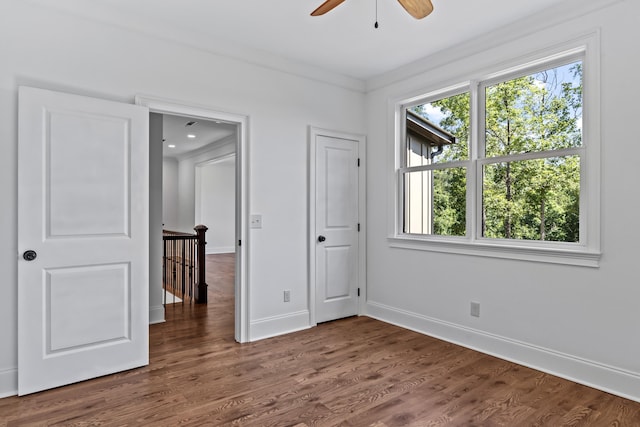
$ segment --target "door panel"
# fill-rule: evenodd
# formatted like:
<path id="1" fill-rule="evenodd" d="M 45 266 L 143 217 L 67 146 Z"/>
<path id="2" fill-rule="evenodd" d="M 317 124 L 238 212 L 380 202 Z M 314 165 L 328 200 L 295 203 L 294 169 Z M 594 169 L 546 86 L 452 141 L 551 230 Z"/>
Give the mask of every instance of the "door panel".
<path id="1" fill-rule="evenodd" d="M 319 141 L 324 152 L 319 155 L 326 157 L 320 170 L 323 175 L 322 179 L 326 181 L 326 188 L 321 188 L 320 196 L 324 196 L 323 202 L 326 210 L 325 227 L 332 229 L 351 229 L 354 225 L 354 214 L 353 210 L 356 205 L 353 200 L 354 170 L 357 157 L 354 153 L 354 148 L 351 141 L 339 143 L 345 146 L 329 146 L 325 145 L 338 142 L 323 136 Z M 355 218 L 357 222 L 357 211 Z"/>
<path id="2" fill-rule="evenodd" d="M 48 236 L 128 235 L 128 201 L 130 197 L 130 186 L 127 167 L 130 162 L 131 142 L 127 135 L 129 120 L 125 118 L 115 118 L 48 110 L 45 117 L 48 137 L 44 139 L 46 158 L 45 174 L 44 178 L 49 189 L 49 200 L 45 208 L 47 212 Z M 92 135 L 92 138 L 78 138 L 79 135 Z"/>
<path id="3" fill-rule="evenodd" d="M 20 257 L 18 263 L 18 388 L 21 395 L 145 365 L 148 361 L 148 110 L 143 107 L 31 88 L 21 87 L 19 93 L 18 214 L 18 247 L 20 254 L 31 249 L 38 255 L 31 262 Z"/>
<path id="4" fill-rule="evenodd" d="M 358 175 L 357 170 L 358 144 L 357 140 L 321 135 L 316 135 L 316 146 L 316 217 L 316 321 L 321 322 L 354 315 L 358 312 L 357 290 L 358 284 Z"/>
<path id="5" fill-rule="evenodd" d="M 340 247 L 330 247 L 325 250 L 326 262 L 326 281 L 325 300 L 327 301 L 338 298 L 349 298 L 351 289 L 352 272 L 350 264 L 354 261 L 351 252 L 351 247 L 346 246 Z"/>
<path id="6" fill-rule="evenodd" d="M 129 312 L 131 308 L 128 296 L 130 292 L 129 269 L 128 264 L 53 269 L 46 269 L 46 277 L 44 329 L 47 343 L 46 355 L 72 350 L 87 349 L 110 342 L 129 340 L 131 337 Z M 118 309 L 104 310 L 113 307 Z"/>

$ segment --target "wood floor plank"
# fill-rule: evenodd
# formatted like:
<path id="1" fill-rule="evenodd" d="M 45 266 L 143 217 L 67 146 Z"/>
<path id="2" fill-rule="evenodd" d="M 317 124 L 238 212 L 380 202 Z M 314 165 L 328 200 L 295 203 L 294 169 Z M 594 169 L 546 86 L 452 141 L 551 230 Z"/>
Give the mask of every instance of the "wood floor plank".
<path id="1" fill-rule="evenodd" d="M 453 426 L 599 426 L 640 427 L 640 404 L 483 354 L 366 317 L 355 317 L 322 324 L 315 328 L 252 343 L 239 344 L 234 341 L 234 255 L 207 255 L 209 304 L 205 306 L 178 303 L 166 305 L 166 323 L 150 326 L 150 362 L 149 366 L 22 397 L 0 398 L 0 426 L 287 426 L 300 427 L 323 426 L 340 427 Z"/>

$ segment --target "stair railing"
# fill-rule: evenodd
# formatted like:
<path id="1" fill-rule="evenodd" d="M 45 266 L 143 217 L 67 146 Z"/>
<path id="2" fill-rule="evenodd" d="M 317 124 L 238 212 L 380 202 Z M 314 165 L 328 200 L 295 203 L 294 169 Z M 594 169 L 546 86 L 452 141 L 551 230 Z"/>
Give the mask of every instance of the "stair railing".
<path id="1" fill-rule="evenodd" d="M 199 225 L 194 228 L 195 234 L 186 233 L 168 230 L 163 230 L 163 288 L 183 301 L 188 300 L 198 303 L 207 303 L 206 264 L 205 235 L 208 228 L 203 225 Z M 166 304 L 166 292 L 164 292 L 163 303 Z"/>

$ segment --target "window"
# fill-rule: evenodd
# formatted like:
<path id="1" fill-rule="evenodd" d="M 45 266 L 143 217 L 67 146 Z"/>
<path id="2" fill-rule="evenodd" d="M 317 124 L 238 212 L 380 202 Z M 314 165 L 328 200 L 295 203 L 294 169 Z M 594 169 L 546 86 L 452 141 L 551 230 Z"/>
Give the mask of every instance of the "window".
<path id="1" fill-rule="evenodd" d="M 405 233 L 414 234 L 453 236 L 466 236 L 466 175 L 468 167 L 470 102 L 469 91 L 463 93 L 407 108 L 405 114 L 406 168 L 403 169 L 404 181 L 404 218 L 403 229 Z"/>
<path id="2" fill-rule="evenodd" d="M 596 102 L 584 100 L 586 55 L 583 49 L 497 73 L 479 81 L 432 93 L 397 104 L 397 128 L 398 166 L 396 170 L 398 215 L 393 245 L 404 246 L 399 242 L 424 242 L 426 249 L 470 253 L 477 249 L 484 255 L 513 258 L 563 262 L 553 256 L 570 257 L 569 264 L 597 265 L 599 245 L 597 215 L 599 166 L 596 160 L 598 143 L 595 137 L 587 142 L 583 128 L 584 113 Z M 594 124 L 598 116 L 592 113 Z"/>
<path id="3" fill-rule="evenodd" d="M 582 152 L 582 60 L 562 65 L 502 81 L 479 85 L 484 113 L 484 138 L 480 140 L 481 148 L 480 162 L 482 177 L 482 216 L 481 237 L 492 238 L 571 242 L 579 242 L 580 159 Z"/>

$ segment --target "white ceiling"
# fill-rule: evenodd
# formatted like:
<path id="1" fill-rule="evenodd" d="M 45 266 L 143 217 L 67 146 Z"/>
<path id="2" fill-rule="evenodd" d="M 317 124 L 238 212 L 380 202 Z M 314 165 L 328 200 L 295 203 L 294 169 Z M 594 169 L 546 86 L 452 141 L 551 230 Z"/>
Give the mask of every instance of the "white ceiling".
<path id="1" fill-rule="evenodd" d="M 186 153 L 200 149 L 208 145 L 214 144 L 236 133 L 237 126 L 233 124 L 224 123 L 170 115 L 165 114 L 163 117 L 163 156 L 176 158 Z M 189 133 L 195 138 L 188 138 Z M 191 122 L 195 122 L 194 124 L 187 126 Z"/>
<path id="2" fill-rule="evenodd" d="M 55 0 L 28 0 L 36 3 L 149 34 L 191 44 L 217 52 L 260 63 L 280 61 L 303 65 L 357 79 L 364 80 L 380 75 L 444 49 L 477 37 L 553 6 L 573 1 L 571 0 L 433 0 L 435 11 L 423 20 L 416 20 L 406 13 L 397 0 L 377 0 L 379 28 L 374 28 L 376 0 L 348 0 L 324 16 L 311 17 L 310 13 L 324 0 Z M 595 4 L 596 0 L 584 0 L 580 5 Z"/>

